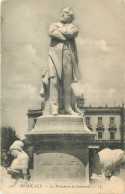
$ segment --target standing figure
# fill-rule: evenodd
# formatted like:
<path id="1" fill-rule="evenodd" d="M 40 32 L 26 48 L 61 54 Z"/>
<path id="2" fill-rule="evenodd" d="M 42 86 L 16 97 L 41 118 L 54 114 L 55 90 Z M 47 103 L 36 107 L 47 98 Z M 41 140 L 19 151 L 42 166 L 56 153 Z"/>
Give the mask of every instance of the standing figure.
<path id="1" fill-rule="evenodd" d="M 50 99 L 50 103 L 51 111 L 52 115 L 58 115 L 59 105 L 59 93 L 60 95 L 59 85 L 61 86 L 62 90 L 62 95 L 65 114 L 73 115 L 77 115 L 80 112 L 76 105 L 73 111 L 72 102 L 72 92 L 71 83 L 75 82 L 81 79 L 81 75 L 78 68 L 78 59 L 76 46 L 75 42 L 75 38 L 77 37 L 79 31 L 77 27 L 73 24 L 70 23 L 74 20 L 74 15 L 71 9 L 69 8 L 64 8 L 62 12 L 60 19 L 60 22 L 51 24 L 49 30 L 49 34 L 51 38 L 51 43 L 49 53 L 49 62 L 48 75 L 50 86 L 50 93 L 49 91 Z"/>

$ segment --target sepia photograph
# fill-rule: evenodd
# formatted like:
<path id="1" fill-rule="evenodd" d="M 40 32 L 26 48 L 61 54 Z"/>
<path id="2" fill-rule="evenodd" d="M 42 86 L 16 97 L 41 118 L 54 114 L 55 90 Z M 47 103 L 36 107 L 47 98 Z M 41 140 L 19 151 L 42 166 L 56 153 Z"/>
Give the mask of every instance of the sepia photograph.
<path id="1" fill-rule="evenodd" d="M 125 194 L 125 0 L 49 0 L 1 0 L 1 109 L 1 134 L 0 138 L 1 146 L 0 183 L 0 193 L 5 194 L 71 194 Z"/>

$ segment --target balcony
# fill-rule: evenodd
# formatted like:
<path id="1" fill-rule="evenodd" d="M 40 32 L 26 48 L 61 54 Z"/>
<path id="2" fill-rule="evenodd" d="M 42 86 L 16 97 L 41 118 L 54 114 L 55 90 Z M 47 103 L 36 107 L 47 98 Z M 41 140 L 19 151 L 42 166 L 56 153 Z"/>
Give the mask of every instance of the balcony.
<path id="1" fill-rule="evenodd" d="M 110 124 L 108 130 L 111 131 L 116 131 L 117 129 L 115 124 Z"/>
<path id="2" fill-rule="evenodd" d="M 109 128 L 116 128 L 116 125 L 115 124 L 111 124 L 110 123 Z"/>
<path id="3" fill-rule="evenodd" d="M 96 130 L 99 131 L 104 131 L 104 125 L 100 124 L 98 124 Z"/>
<path id="4" fill-rule="evenodd" d="M 97 128 L 104 128 L 104 125 L 100 124 L 99 125 L 98 123 Z"/>
<path id="5" fill-rule="evenodd" d="M 90 124 L 88 125 L 86 126 L 91 130 L 92 130 L 92 126 Z"/>

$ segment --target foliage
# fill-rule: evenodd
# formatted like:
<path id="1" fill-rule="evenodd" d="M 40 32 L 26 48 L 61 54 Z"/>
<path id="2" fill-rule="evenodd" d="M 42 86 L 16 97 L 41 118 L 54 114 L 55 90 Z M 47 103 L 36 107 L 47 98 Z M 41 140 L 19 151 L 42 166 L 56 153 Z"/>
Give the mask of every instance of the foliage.
<path id="1" fill-rule="evenodd" d="M 7 150 L 8 151 L 10 147 L 15 140 L 19 140 L 19 138 L 16 133 L 14 129 L 11 127 L 10 126 L 8 127 L 3 126 L 2 128 L 1 126 L 1 149 L 3 150 Z"/>

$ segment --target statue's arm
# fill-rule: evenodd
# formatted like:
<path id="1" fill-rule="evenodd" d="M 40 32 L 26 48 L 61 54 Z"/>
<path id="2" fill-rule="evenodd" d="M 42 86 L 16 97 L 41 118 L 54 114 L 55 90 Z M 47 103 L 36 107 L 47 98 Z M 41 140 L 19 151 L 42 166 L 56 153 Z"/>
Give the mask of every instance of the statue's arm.
<path id="1" fill-rule="evenodd" d="M 21 165 L 22 169 L 28 169 L 29 161 L 29 157 L 27 156 L 23 157 L 22 156 Z"/>
<path id="2" fill-rule="evenodd" d="M 26 180 L 28 179 L 27 173 L 28 175 L 27 171 L 28 170 L 24 168 L 23 170 L 22 168 L 22 173 L 25 181 Z"/>
<path id="3" fill-rule="evenodd" d="M 79 32 L 79 30 L 77 26 L 73 25 L 73 26 L 67 29 L 65 28 L 59 28 L 59 30 L 62 34 L 63 35 L 67 38 L 73 38 L 77 37 L 77 36 Z"/>
<path id="4" fill-rule="evenodd" d="M 65 37 L 63 35 L 59 30 L 59 29 L 55 24 L 51 24 L 49 30 L 49 35 L 50 37 L 62 40 L 65 40 Z"/>
<path id="5" fill-rule="evenodd" d="M 27 172 L 29 165 L 29 159 L 28 155 L 27 155 L 23 157 L 22 155 L 21 160 L 21 168 L 23 176 L 26 181 L 27 177 Z"/>

